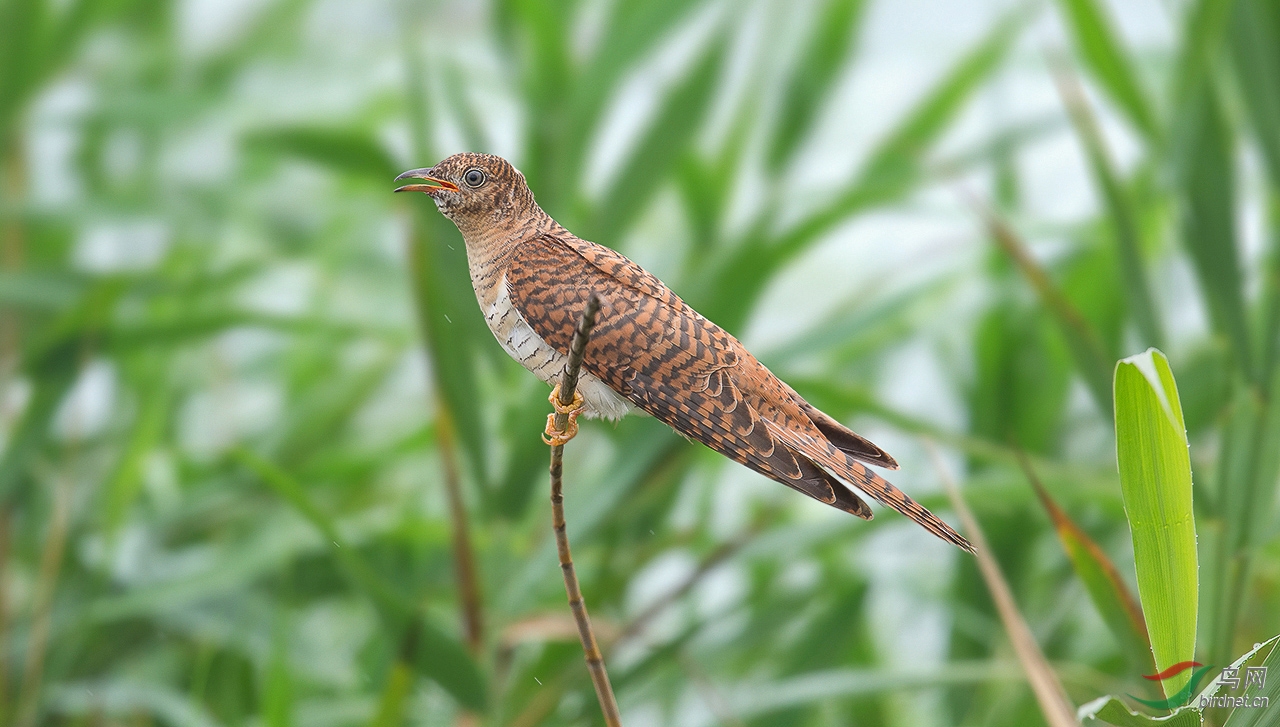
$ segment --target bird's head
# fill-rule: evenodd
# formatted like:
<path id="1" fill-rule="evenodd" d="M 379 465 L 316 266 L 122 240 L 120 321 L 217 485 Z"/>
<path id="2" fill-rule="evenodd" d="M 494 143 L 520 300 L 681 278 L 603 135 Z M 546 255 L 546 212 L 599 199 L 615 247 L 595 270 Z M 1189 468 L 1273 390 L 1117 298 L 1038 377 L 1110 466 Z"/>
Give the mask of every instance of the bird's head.
<path id="1" fill-rule="evenodd" d="M 537 206 L 522 173 L 504 159 L 494 155 L 475 153 L 459 153 L 448 157 L 432 167 L 407 171 L 396 177 L 396 181 L 414 179 L 424 182 L 405 185 L 397 188 L 396 192 L 422 192 L 431 196 L 439 210 L 465 231 L 473 226 L 491 224 L 509 216 L 524 214 Z"/>

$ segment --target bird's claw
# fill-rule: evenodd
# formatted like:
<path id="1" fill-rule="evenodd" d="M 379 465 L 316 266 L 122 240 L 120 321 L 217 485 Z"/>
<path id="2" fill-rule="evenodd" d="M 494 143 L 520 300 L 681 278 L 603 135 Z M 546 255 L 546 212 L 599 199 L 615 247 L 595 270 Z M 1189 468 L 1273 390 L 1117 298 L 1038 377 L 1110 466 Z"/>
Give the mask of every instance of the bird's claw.
<path id="1" fill-rule="evenodd" d="M 553 447 L 562 447 L 577 434 L 577 416 L 585 410 L 587 404 L 582 397 L 582 392 L 573 392 L 573 400 L 568 406 L 559 402 L 559 383 L 553 390 L 547 399 L 557 410 L 547 415 L 547 428 L 543 432 L 543 441 Z M 564 422 L 564 431 L 556 428 L 556 416 L 561 414 L 569 418 Z"/>
<path id="2" fill-rule="evenodd" d="M 555 424 L 556 413 L 548 414 L 546 429 L 542 435 L 543 442 L 551 446 L 562 446 L 572 439 L 577 433 L 578 429 L 578 425 L 576 421 L 577 413 L 570 414 L 563 432 L 556 429 Z"/>
<path id="3" fill-rule="evenodd" d="M 577 433 L 578 429 L 577 418 L 585 409 L 585 402 L 580 392 L 575 391 L 573 401 L 568 405 L 561 404 L 559 400 L 560 388 L 558 383 L 549 396 L 549 400 L 555 409 L 554 413 L 548 414 L 547 423 L 542 438 L 545 443 L 551 446 L 562 446 L 572 439 Z M 555 421 L 557 414 L 563 414 L 567 416 L 565 428 L 562 432 L 557 428 Z"/>
<path id="4" fill-rule="evenodd" d="M 557 382 L 548 398 L 549 401 L 553 406 L 556 412 L 568 415 L 581 413 L 585 406 L 585 402 L 580 391 L 575 390 L 572 402 L 567 405 L 560 404 L 560 386 Z"/>

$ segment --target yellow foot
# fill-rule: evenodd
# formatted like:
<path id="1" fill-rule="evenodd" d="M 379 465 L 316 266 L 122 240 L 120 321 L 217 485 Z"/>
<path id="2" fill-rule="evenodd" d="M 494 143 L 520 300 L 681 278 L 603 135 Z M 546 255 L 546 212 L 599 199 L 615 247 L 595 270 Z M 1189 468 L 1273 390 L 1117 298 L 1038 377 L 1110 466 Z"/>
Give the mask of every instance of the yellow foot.
<path id="1" fill-rule="evenodd" d="M 573 401 L 568 405 L 562 405 L 559 400 L 560 392 L 559 384 L 556 384 L 548 399 L 556 411 L 548 415 L 546 427 L 542 436 L 544 442 L 551 446 L 563 446 L 575 436 L 578 430 L 577 417 L 585 410 L 585 402 L 580 392 L 575 391 Z M 557 414 L 566 414 L 567 418 L 565 430 L 561 431 L 556 428 L 555 421 Z"/>

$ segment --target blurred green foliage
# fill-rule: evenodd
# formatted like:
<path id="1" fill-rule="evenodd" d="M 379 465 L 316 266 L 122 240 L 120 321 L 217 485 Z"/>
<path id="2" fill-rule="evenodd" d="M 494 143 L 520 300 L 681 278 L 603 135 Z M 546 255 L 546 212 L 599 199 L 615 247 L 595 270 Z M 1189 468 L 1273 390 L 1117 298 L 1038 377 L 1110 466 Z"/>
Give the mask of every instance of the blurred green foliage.
<path id="1" fill-rule="evenodd" d="M 947 512 L 914 438 L 925 435 L 965 458 L 964 488 L 1031 627 L 1076 704 L 1105 693 L 1154 694 L 1097 611 L 1017 462 L 1024 451 L 1080 543 L 1095 542 L 1130 580 L 1134 570 L 1113 450 L 1110 377 L 1114 361 L 1157 344 L 1171 356 L 1191 445 L 1201 585 L 1198 659 L 1220 665 L 1280 629 L 1280 562 L 1275 515 L 1280 436 L 1280 5 L 1274 0 L 1194 0 L 1166 5 L 1175 38 L 1166 49 L 1133 48 L 1099 0 L 1032 3 L 994 20 L 891 120 L 857 162 L 815 185 L 808 170 L 845 150 L 828 130 L 854 80 L 870 72 L 863 39 L 878 1 L 422 2 L 275 0 L 239 4 L 230 27 L 209 29 L 211 2 L 156 0 L 0 0 L 0 725 L 206 725 L 591 724 L 599 720 L 561 590 L 544 499 L 546 390 L 496 347 L 476 310 L 460 236 L 425 200 L 391 196 L 393 175 L 465 148 L 510 155 L 549 212 L 573 231 L 636 256 L 708 317 L 746 338 L 775 316 L 760 357 L 817 406 L 884 439 L 905 466 L 895 479 L 930 507 Z M 576 558 L 629 725 L 1027 725 L 1041 722 L 974 563 L 890 514 L 861 523 L 763 484 L 646 418 L 587 428 L 569 449 L 566 498 Z M 830 306 L 775 309 L 814 261 L 853 226 L 891 214 L 928 217 L 941 192 L 968 222 L 952 266 L 888 257 L 884 284 L 830 292 Z M 1064 224 L 1027 201 L 1029 149 L 1060 137 L 1073 138 L 1098 210 Z M 1049 117 L 974 119 L 974 111 L 1030 66 L 1060 94 Z M 903 385 L 944 401 L 934 408 L 904 404 Z M 941 381 L 909 378 L 923 358 L 939 363 Z M 625 101 L 627 89 L 647 82 L 653 107 Z M 1066 39 L 1046 57 L 1040 44 L 1047 25 Z M 602 143 L 623 119 L 634 127 L 625 142 Z"/>

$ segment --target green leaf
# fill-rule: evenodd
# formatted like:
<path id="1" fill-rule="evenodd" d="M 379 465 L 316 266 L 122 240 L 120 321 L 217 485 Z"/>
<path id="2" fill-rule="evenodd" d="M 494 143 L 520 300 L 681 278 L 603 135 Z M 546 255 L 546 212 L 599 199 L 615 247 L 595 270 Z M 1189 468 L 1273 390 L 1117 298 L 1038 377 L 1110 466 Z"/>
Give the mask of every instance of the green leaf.
<path id="1" fill-rule="evenodd" d="M 1269 207 L 1270 231 L 1259 306 L 1262 312 L 1260 364 L 1259 368 L 1263 394 L 1268 395 L 1275 390 L 1277 376 L 1280 372 L 1280 192 L 1280 187 L 1273 187 Z"/>
<path id="2" fill-rule="evenodd" d="M 414 683 L 412 667 L 401 661 L 395 661 L 388 672 L 385 685 L 379 699 L 377 711 L 369 723 L 370 727 L 399 727 L 404 724 L 406 706 Z"/>
<path id="3" fill-rule="evenodd" d="M 480 414 L 482 406 L 481 393 L 476 381 L 476 343 L 480 340 L 491 341 L 471 285 L 464 243 L 456 228 L 426 201 L 413 196 L 410 202 L 414 207 L 408 254 L 409 277 L 414 296 L 418 322 L 430 362 L 436 396 L 442 400 L 469 462 L 473 479 L 485 490 L 488 486 L 488 447 Z M 425 90 L 425 68 L 408 18 L 401 18 L 402 44 L 406 68 L 407 102 L 414 154 L 421 159 L 431 156 L 430 142 L 433 127 Z M 404 10 L 421 9 L 416 3 L 403 3 Z"/>
<path id="4" fill-rule="evenodd" d="M 1233 665 L 1237 669 L 1256 653 L 1269 646 L 1271 650 L 1260 666 L 1265 669 L 1263 686 L 1251 685 L 1240 695 L 1227 695 L 1241 697 L 1249 704 L 1258 699 L 1265 699 L 1268 707 L 1237 707 L 1224 724 L 1224 727 L 1274 727 L 1280 717 L 1280 676 L 1280 649 L 1275 642 L 1280 641 L 1280 636 L 1276 636 L 1257 646 Z M 1246 672 L 1240 671 L 1241 684 L 1245 684 Z"/>
<path id="5" fill-rule="evenodd" d="M 1223 420 L 1214 503 L 1216 512 L 1227 524 L 1227 546 L 1232 554 L 1264 545 L 1273 535 L 1271 506 L 1274 493 L 1280 454 L 1280 403 L 1274 396 L 1269 400 L 1262 399 L 1249 387 L 1238 385 Z"/>
<path id="6" fill-rule="evenodd" d="M 477 151 L 491 148 L 487 141 L 488 135 L 481 121 L 479 113 L 466 92 L 466 78 L 461 68 L 456 64 L 448 64 L 443 71 L 443 88 L 452 111 L 458 120 L 466 149 Z"/>
<path id="7" fill-rule="evenodd" d="M 1175 106 L 1174 129 L 1175 147 L 1183 143 L 1177 140 L 1190 125 L 1184 112 L 1195 103 L 1195 97 L 1206 85 L 1226 33 L 1235 0 L 1196 0 L 1191 4 L 1187 5 L 1183 13 L 1182 37 L 1179 45 L 1175 71 L 1172 75 L 1173 87 L 1171 96 Z"/>
<path id="8" fill-rule="evenodd" d="M 731 332 L 739 330 L 770 276 L 852 215 L 873 206 L 899 199 L 921 182 L 926 166 L 926 155 L 977 90 L 995 73 L 1012 43 L 1021 24 L 1020 15 L 1012 15 L 998 25 L 957 63 L 912 109 L 874 151 L 856 179 L 837 193 L 832 200 L 775 238 L 759 223 L 745 234 L 743 242 L 712 269 L 694 304 L 703 314 Z"/>
<path id="9" fill-rule="evenodd" d="M 687 443 L 654 419 L 630 417 L 619 423 L 618 445 L 607 469 L 609 482 L 587 490 L 580 487 L 565 498 L 566 520 L 571 523 L 573 541 L 578 548 L 589 547 L 598 531 L 609 517 L 628 504 L 628 498 L 656 471 L 679 461 L 689 450 Z M 557 555 L 555 543 L 550 539 L 545 539 L 525 558 L 519 572 L 507 581 L 495 599 L 506 609 L 513 612 L 525 611 L 532 607 L 538 587 L 548 583 L 547 574 L 556 572 Z"/>
<path id="10" fill-rule="evenodd" d="M 1104 138 L 1081 86 L 1063 70 L 1058 73 L 1058 86 L 1076 130 L 1084 145 L 1095 180 L 1101 190 L 1114 231 L 1120 265 L 1124 279 L 1122 287 L 1139 332 L 1147 346 L 1162 347 L 1164 338 L 1162 328 L 1152 296 L 1147 274 L 1137 210 L 1131 195 L 1120 180 Z M 1067 0 L 1073 3 L 1087 3 L 1091 0 Z"/>
<path id="11" fill-rule="evenodd" d="M 415 644 L 414 661 L 422 673 L 435 681 L 464 706 L 482 710 L 487 700 L 485 680 L 478 666 L 461 643 L 433 624 L 423 612 L 396 586 L 381 577 L 341 536 L 334 521 L 310 501 L 300 483 L 271 463 L 245 448 L 234 452 L 236 459 L 291 505 L 315 527 L 332 547 L 332 554 L 351 584 L 379 608 L 390 630 Z"/>
<path id="12" fill-rule="evenodd" d="M 1194 659 L 1199 591 L 1195 523 L 1192 505 L 1192 477 L 1184 422 L 1173 375 L 1163 354 L 1154 349 L 1118 362 L 1115 374 L 1115 426 L 1121 486 L 1133 542 L 1138 587 L 1157 668 L 1160 672 L 1172 665 Z M 1166 696 L 1175 692 L 1189 680 L 1185 671 L 1164 683 Z"/>
<path id="13" fill-rule="evenodd" d="M 1221 673 L 1197 695 L 1168 715 L 1158 717 L 1132 712 L 1115 696 L 1106 696 L 1082 706 L 1078 712 L 1079 720 L 1100 720 L 1119 727 L 1199 727 L 1202 723 L 1202 704 L 1217 694 L 1224 684 Z M 1277 636 L 1258 644 L 1234 661 L 1229 667 L 1238 670 L 1263 650 L 1269 647 L 1273 649 L 1266 662 L 1273 661 L 1277 651 L 1274 647 L 1280 636 Z M 1235 720 L 1239 710 L 1227 722 L 1224 727 L 1255 727 L 1263 722 L 1247 721 L 1250 716 L 1244 716 L 1238 724 Z M 1270 713 L 1266 710 L 1252 710 L 1247 710 L 1264 718 Z M 1265 725 L 1271 726 L 1275 722 L 1267 721 Z M 1266 680 L 1270 685 L 1273 680 Z M 1256 689 L 1249 696 L 1257 693 Z M 1271 702 L 1276 702 L 1273 696 Z"/>
<path id="14" fill-rule="evenodd" d="M 272 644 L 265 671 L 264 684 L 262 688 L 263 714 L 265 727 L 293 727 L 294 692 L 289 662 L 287 620 L 279 616 L 274 619 L 272 634 Z"/>
<path id="15" fill-rule="evenodd" d="M 832 86 L 849 55 L 861 24 L 862 13 L 865 3 L 861 0 L 827 0 L 821 8 L 816 18 L 810 35 L 804 41 L 805 50 L 792 70 L 783 95 L 780 113 L 766 160 L 769 169 L 776 171 L 788 162 L 801 142 L 811 130 L 816 113 L 830 94 Z"/>
<path id="16" fill-rule="evenodd" d="M 495 488 L 493 497 L 486 498 L 484 505 L 506 518 L 518 518 L 525 513 L 534 493 L 546 483 L 547 447 L 535 431 L 538 423 L 544 421 L 548 411 L 547 388 L 540 382 L 535 381 L 533 386 L 527 386 L 520 395 L 517 389 L 508 389 L 511 393 L 511 401 L 504 413 L 502 432 L 507 443 L 508 455 L 504 471 Z M 530 378 L 522 369 L 519 373 L 522 377 Z"/>
<path id="17" fill-rule="evenodd" d="M 1094 398 L 1100 412 L 1110 413 L 1112 409 L 1108 380 L 1108 360 L 1100 338 L 1089 322 L 1065 295 L 1057 284 L 1032 256 L 1023 241 L 1010 226 L 993 212 L 984 211 L 988 227 L 995 242 L 1003 249 L 1030 284 L 1045 307 L 1055 319 L 1079 371 Z"/>
<path id="18" fill-rule="evenodd" d="M 488 487 L 488 446 L 480 414 L 482 403 L 475 372 L 477 331 L 485 326 L 471 283 L 463 243 L 452 245 L 447 241 L 459 239 L 457 231 L 436 210 L 420 207 L 416 212 L 409 252 L 409 274 L 418 310 L 418 320 L 430 358 L 435 394 L 444 401 L 470 465 L 473 478 L 483 489 Z M 485 334 L 486 344 L 492 340 Z"/>
<path id="19" fill-rule="evenodd" d="M 966 387 L 969 412 L 969 432 L 995 442 L 1007 442 L 1032 452 L 1049 453 L 1056 450 L 1073 380 L 1072 361 L 1058 334 L 1054 331 L 1051 316 L 1015 290 L 1008 290 L 990 307 L 976 324 L 973 333 L 973 372 Z"/>
<path id="20" fill-rule="evenodd" d="M 300 27 L 313 5 L 309 0 L 268 0 L 232 42 L 215 54 L 201 61 L 197 72 L 202 86 L 206 91 L 225 91 L 239 76 L 245 67 L 296 48 L 306 36 Z M 102 4 L 92 0 L 89 5 Z"/>
<path id="21" fill-rule="evenodd" d="M 106 483 L 105 531 L 110 535 L 115 533 L 141 488 L 143 474 L 142 470 L 145 459 L 159 442 L 168 421 L 171 397 L 165 382 L 159 378 L 153 378 L 141 392 L 139 409 L 133 429 L 112 475 Z"/>
<path id="22" fill-rule="evenodd" d="M 812 671 L 799 676 L 744 685 L 734 690 L 730 696 L 734 715 L 742 720 L 801 705 L 822 704 L 840 697 L 866 698 L 881 693 L 954 685 L 974 688 L 995 682 L 1020 681 L 1022 677 L 1015 663 L 989 661 L 966 661 L 948 663 L 932 669 L 843 669 Z M 709 721 L 696 724 L 714 724 Z"/>
<path id="23" fill-rule="evenodd" d="M 244 142 L 247 148 L 256 153 L 287 155 L 307 160 L 339 172 L 361 177 L 375 183 L 386 184 L 398 173 L 394 163 L 381 145 L 367 132 L 357 129 L 311 126 L 295 126 L 254 131 L 245 135 Z"/>
<path id="24" fill-rule="evenodd" d="M 498 4 L 494 17 L 500 26 L 502 50 L 512 49 L 507 71 L 519 86 L 526 113 L 524 148 L 520 166 L 532 187 L 538 191 L 540 204 L 554 215 L 561 214 L 566 195 L 572 191 L 566 170 L 569 161 L 563 154 L 569 149 L 580 147 L 583 140 L 567 136 L 567 105 L 573 79 L 570 33 L 573 26 L 574 2 L 544 3 L 527 0 L 507 0 Z"/>
<path id="25" fill-rule="evenodd" d="M 669 91 L 646 131 L 632 149 L 617 175 L 616 180 L 596 208 L 586 236 L 593 239 L 617 241 L 645 208 L 662 184 L 672 177 L 681 158 L 687 153 L 715 98 L 727 47 L 726 39 L 718 33 L 696 63 L 679 83 Z"/>
<path id="26" fill-rule="evenodd" d="M 1186 122 L 1192 130 L 1185 138 L 1186 148 L 1180 152 L 1185 160 L 1184 171 L 1179 180 L 1182 192 L 1181 239 L 1192 259 L 1200 286 L 1206 300 L 1213 329 L 1232 343 L 1238 367 L 1250 381 L 1255 380 L 1248 319 L 1244 302 L 1241 266 L 1237 247 L 1234 152 L 1232 133 L 1224 118 L 1215 93 L 1206 87 L 1188 112 L 1193 116 Z"/>
<path id="27" fill-rule="evenodd" d="M 304 460 L 309 454 L 324 452 L 326 442 L 332 442 L 385 381 L 396 360 L 390 356 L 383 355 L 339 380 L 327 377 L 302 384 L 313 390 L 320 389 L 300 402 L 277 428 L 270 442 L 272 456 L 278 461 L 289 463 Z"/>
<path id="28" fill-rule="evenodd" d="M 1093 0 L 1059 0 L 1068 20 L 1078 53 L 1105 91 L 1138 130 L 1149 139 L 1155 137 L 1158 131 L 1152 110 L 1131 61 L 1122 48 L 1102 7 Z"/>
<path id="29" fill-rule="evenodd" d="M 1025 457 L 1020 457 L 1020 462 L 1041 503 L 1045 508 L 1077 575 L 1083 583 L 1095 607 L 1118 641 L 1131 666 L 1144 674 L 1152 674 L 1156 672 L 1146 625 L 1141 609 L 1115 565 L 1098 544 L 1089 537 L 1052 498 L 1042 485 Z"/>
<path id="30" fill-rule="evenodd" d="M 1240 98 L 1251 122 L 1265 161 L 1274 188 L 1280 188 L 1280 86 L 1275 82 L 1280 76 L 1280 5 L 1262 0 L 1235 0 L 1229 29 L 1230 45 L 1236 78 L 1244 92 Z"/>
<path id="31" fill-rule="evenodd" d="M 64 354 L 53 357 L 60 360 L 54 366 L 42 371 L 42 375 L 35 381 L 33 394 L 5 447 L 3 455 L 0 459 L 0 503 L 7 502 L 16 497 L 25 483 L 31 463 L 47 440 L 50 427 L 58 406 L 74 382 L 76 374 L 74 350 L 67 350 Z"/>
<path id="32" fill-rule="evenodd" d="M 1112 696 L 1105 696 L 1081 706 L 1077 713 L 1079 720 L 1099 720 L 1118 727 L 1201 727 L 1201 718 L 1198 712 L 1189 708 L 1180 709 L 1167 716 L 1155 717 L 1140 713 L 1130 711 L 1119 698 Z"/>
<path id="33" fill-rule="evenodd" d="M 1202 551 L 1211 565 L 1206 568 L 1206 577 L 1201 586 L 1201 599 L 1205 612 L 1201 637 L 1206 646 L 1206 659 L 1219 662 L 1229 657 L 1236 638 L 1236 627 L 1244 607 L 1239 593 L 1248 579 L 1251 556 L 1274 536 L 1272 508 L 1280 465 L 1280 397 L 1261 397 L 1256 389 L 1236 382 L 1229 406 L 1221 418 L 1220 450 L 1211 495 L 1204 510 L 1214 515 L 1208 521 L 1209 528 L 1202 540 Z"/>
<path id="34" fill-rule="evenodd" d="M 648 54 L 695 11 L 704 4 L 706 0 L 648 0 L 644 2 L 625 2 L 613 4 L 603 33 L 594 52 L 575 81 L 564 120 L 567 125 L 563 185 L 575 185 L 579 182 L 590 145 L 585 141 L 593 135 L 608 101 L 621 84 L 623 75 Z"/>
<path id="35" fill-rule="evenodd" d="M 1013 650 L 1026 676 L 1045 721 L 1052 727 L 1074 727 L 1076 723 L 1066 691 L 1046 657 L 1018 606 L 1008 582 L 980 525 L 965 501 L 963 496 L 943 464 L 936 448 L 929 442 L 925 443 L 948 496 L 972 545 L 979 569 Z"/>
<path id="36" fill-rule="evenodd" d="M 29 271 L 16 272 L 3 270 L 0 274 L 0 303 L 7 307 L 56 312 L 69 308 L 85 294 L 84 281 L 80 275 L 64 273 L 52 274 Z"/>
<path id="37" fill-rule="evenodd" d="M 919 102 L 903 121 L 877 148 L 863 168 L 857 187 L 865 189 L 863 193 L 878 196 L 890 190 L 899 189 L 910 178 L 920 173 L 925 155 L 981 86 L 996 72 L 1016 38 L 1023 22 L 1021 13 L 1014 13 L 998 23 L 980 43 L 961 58 L 954 68 Z"/>

